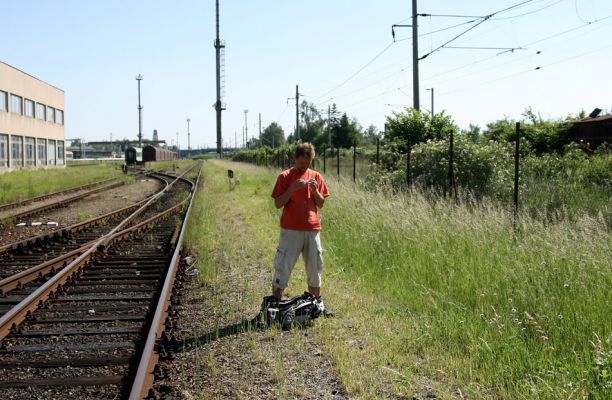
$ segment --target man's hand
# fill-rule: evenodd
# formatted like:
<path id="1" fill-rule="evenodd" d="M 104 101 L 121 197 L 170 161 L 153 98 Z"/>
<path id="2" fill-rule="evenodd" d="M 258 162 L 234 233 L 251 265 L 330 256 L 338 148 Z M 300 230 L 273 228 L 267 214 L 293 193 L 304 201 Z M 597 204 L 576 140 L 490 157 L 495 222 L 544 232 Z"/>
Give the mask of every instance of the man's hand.
<path id="1" fill-rule="evenodd" d="M 292 193 L 303 188 L 307 185 L 309 181 L 302 179 L 297 179 L 299 180 L 294 181 L 289 188 L 291 192 Z"/>
<path id="2" fill-rule="evenodd" d="M 314 190 L 318 190 L 318 185 L 315 179 L 311 179 L 307 181 L 308 185 Z"/>

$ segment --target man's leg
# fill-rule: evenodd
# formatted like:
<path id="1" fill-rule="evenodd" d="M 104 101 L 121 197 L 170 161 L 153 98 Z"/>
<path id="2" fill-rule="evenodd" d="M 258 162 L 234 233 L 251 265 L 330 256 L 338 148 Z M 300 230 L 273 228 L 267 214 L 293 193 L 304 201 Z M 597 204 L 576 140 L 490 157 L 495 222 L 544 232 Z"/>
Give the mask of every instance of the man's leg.
<path id="1" fill-rule="evenodd" d="M 274 265 L 275 271 L 272 284 L 272 295 L 280 301 L 284 290 L 286 288 L 293 268 L 302 249 L 303 239 L 303 232 L 291 230 L 281 228 L 278 249 L 274 261 Z"/>
<path id="2" fill-rule="evenodd" d="M 318 297 L 320 296 L 320 287 L 314 287 L 309 285 L 308 288 L 308 292 L 312 294 L 313 296 Z"/>

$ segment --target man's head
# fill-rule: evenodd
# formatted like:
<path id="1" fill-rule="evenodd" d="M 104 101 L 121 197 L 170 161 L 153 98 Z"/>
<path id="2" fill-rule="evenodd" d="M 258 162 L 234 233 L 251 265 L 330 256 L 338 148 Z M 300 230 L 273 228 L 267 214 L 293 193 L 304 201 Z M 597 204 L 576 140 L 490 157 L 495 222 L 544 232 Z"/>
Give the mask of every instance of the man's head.
<path id="1" fill-rule="evenodd" d="M 315 156 L 315 151 L 314 147 L 311 143 L 305 142 L 307 143 L 302 143 L 297 146 L 294 155 L 294 167 L 303 172 L 309 168 L 310 164 Z"/>

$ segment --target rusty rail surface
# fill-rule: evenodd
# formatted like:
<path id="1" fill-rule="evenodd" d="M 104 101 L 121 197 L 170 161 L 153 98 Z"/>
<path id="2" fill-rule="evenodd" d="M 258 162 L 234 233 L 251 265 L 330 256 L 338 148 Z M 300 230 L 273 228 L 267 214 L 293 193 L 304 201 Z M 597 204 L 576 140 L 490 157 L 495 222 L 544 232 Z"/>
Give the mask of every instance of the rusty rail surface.
<path id="1" fill-rule="evenodd" d="M 0 220 L 0 226 L 8 222 L 22 219 L 22 218 L 45 211 L 52 209 L 59 208 L 76 201 L 86 197 L 103 191 L 108 190 L 124 185 L 126 181 L 118 181 L 118 182 L 107 185 L 90 190 L 84 193 L 79 194 L 63 200 L 58 202 L 53 203 L 44 205 L 28 210 L 5 217 Z"/>
<path id="2" fill-rule="evenodd" d="M 159 359 L 159 355 L 156 351 L 155 346 L 164 332 L 165 322 L 168 315 L 168 310 L 170 299 L 180 260 L 180 255 L 182 248 L 182 242 L 190 213 L 195 197 L 200 178 L 201 170 L 196 180 L 185 216 L 183 220 L 180 233 L 176 241 L 176 245 L 159 298 L 147 337 L 144 348 L 132 386 L 129 399 L 134 400 L 146 399 L 154 382 L 154 371 Z"/>
<path id="3" fill-rule="evenodd" d="M 180 258 L 181 244 L 199 181 L 199 172 L 195 183 L 185 178 L 186 171 L 179 177 L 172 176 L 174 184 L 180 180 L 188 184 L 185 197 L 176 191 L 164 200 L 173 199 L 167 209 L 162 203 L 163 212 L 158 213 L 159 206 L 147 212 L 142 221 L 132 226 L 124 224 L 98 240 L 0 319 L 0 372 L 0 391 L 16 398 L 50 397 L 65 398 L 72 396 L 84 398 L 126 398 L 131 389 L 130 398 L 144 398 L 153 384 L 153 369 L 159 357 L 153 351 L 163 329 L 167 316 L 167 306 Z M 128 219 L 143 213 L 140 209 L 132 213 Z M 182 221 L 169 217 L 181 213 Z M 74 350 L 61 350 L 69 346 L 76 346 Z M 92 349 L 114 349 L 108 351 Z M 9 333 L 4 333 L 8 325 Z M 147 328 L 149 335 L 145 338 Z"/>
<path id="4" fill-rule="evenodd" d="M 81 190 L 85 190 L 117 179 L 118 178 L 110 178 L 87 184 L 66 189 L 67 190 L 53 192 L 26 199 L 11 203 L 7 203 L 0 205 L 0 212 L 10 209 L 15 208 L 21 207 L 35 202 L 40 201 L 56 196 L 62 195 Z"/>
<path id="5" fill-rule="evenodd" d="M 141 229 L 151 222 L 151 220 L 145 221 L 133 227 L 119 231 L 123 227 L 131 220 L 142 212 L 154 201 L 158 199 L 166 191 L 186 174 L 191 170 L 189 169 L 177 178 L 162 191 L 153 197 L 124 220 L 112 230 L 87 248 L 83 248 L 79 249 L 82 253 L 57 273 L 44 284 L 5 314 L 0 319 L 0 340 L 4 339 L 12 330 L 14 331 L 19 323 L 26 319 L 27 315 L 37 309 L 40 304 L 47 299 L 59 288 L 70 279 L 71 275 L 81 270 L 86 263 L 91 260 L 94 254 L 99 248 L 102 250 L 108 246 L 113 240 L 123 237 L 127 234 L 137 229 Z M 177 206 L 172 208 L 158 215 L 166 214 L 171 210 L 176 210 Z"/>

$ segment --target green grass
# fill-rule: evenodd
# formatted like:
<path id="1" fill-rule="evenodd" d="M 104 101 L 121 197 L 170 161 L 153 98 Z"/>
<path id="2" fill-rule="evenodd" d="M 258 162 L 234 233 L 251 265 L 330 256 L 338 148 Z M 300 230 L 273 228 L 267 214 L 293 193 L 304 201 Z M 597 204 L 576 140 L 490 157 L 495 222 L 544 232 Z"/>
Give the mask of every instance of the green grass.
<path id="1" fill-rule="evenodd" d="M 418 193 L 396 194 L 366 192 L 345 179 L 338 181 L 328 173 L 328 185 L 332 194 L 322 211 L 322 238 L 325 255 L 323 290 L 327 305 L 339 313 L 338 318 L 317 323 L 311 332 L 323 342 L 352 398 L 374 399 L 398 396 L 425 397 L 429 391 L 442 398 L 582 398 L 603 399 L 612 396 L 612 338 L 610 318 L 612 314 L 612 240 L 604 219 L 585 215 L 543 223 L 522 214 L 515 237 L 509 215 L 490 202 L 467 206 L 428 200 Z M 220 209 L 239 213 L 252 241 L 261 247 L 256 256 L 264 259 L 270 270 L 277 238 L 279 212 L 274 208 L 269 195 L 277 172 L 247 164 L 206 162 L 207 180 L 217 182 L 207 190 L 227 191 L 225 171 L 230 166 L 242 180 L 227 202 L 219 204 L 204 196 L 193 220 L 203 221 L 190 229 L 189 242 L 200 254 L 205 279 L 214 279 L 217 266 L 207 254 L 219 245 L 210 225 Z M 295 294 L 304 289 L 303 269 L 296 266 L 288 291 Z"/>
<path id="2" fill-rule="evenodd" d="M 98 165 L 91 165 L 68 168 L 29 170 L 26 169 L 0 174 L 0 204 L 11 203 L 44 194 L 63 190 L 97 181 L 103 180 L 115 177 L 120 178 L 124 177 L 119 166 L 107 164 L 100 164 Z"/>

